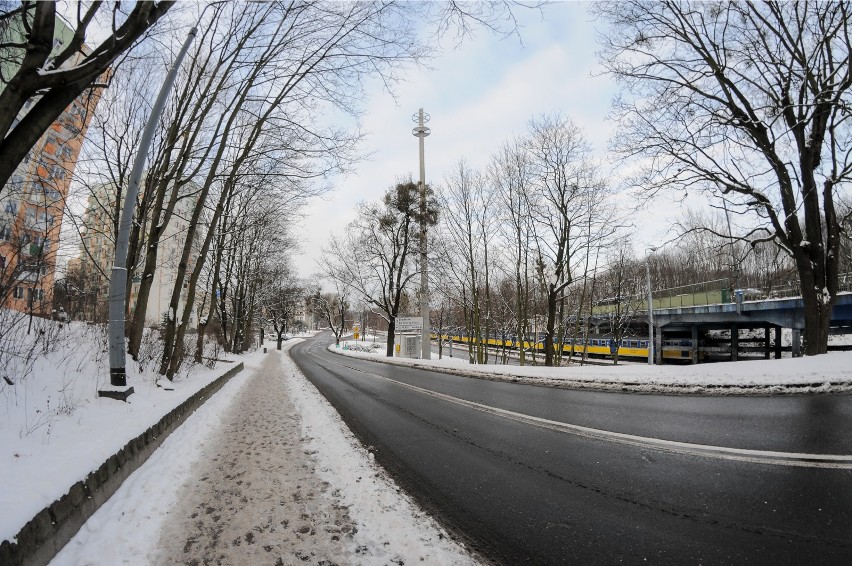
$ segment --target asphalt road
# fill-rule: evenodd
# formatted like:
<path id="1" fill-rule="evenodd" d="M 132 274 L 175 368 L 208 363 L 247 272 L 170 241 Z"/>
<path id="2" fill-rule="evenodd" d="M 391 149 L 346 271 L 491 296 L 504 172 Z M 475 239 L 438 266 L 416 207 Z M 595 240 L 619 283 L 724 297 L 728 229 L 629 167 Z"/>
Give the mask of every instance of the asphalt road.
<path id="1" fill-rule="evenodd" d="M 329 340 L 322 335 L 290 350 L 295 362 L 341 414 L 349 426 L 397 481 L 446 527 L 488 559 L 499 564 L 849 564 L 852 553 L 852 458 L 842 456 L 852 454 L 852 396 L 766 397 L 693 397 L 583 392 L 478 380 L 343 357 L 326 351 Z"/>

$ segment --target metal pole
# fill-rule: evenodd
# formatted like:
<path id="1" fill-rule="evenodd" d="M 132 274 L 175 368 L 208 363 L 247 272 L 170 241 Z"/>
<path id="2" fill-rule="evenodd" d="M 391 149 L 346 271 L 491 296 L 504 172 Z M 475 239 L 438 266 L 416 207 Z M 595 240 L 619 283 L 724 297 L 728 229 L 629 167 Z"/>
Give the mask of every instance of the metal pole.
<path id="1" fill-rule="evenodd" d="M 653 310 L 653 303 L 649 263 L 649 257 L 646 257 L 645 268 L 646 266 L 648 309 L 649 343 L 648 350 L 648 361 L 649 365 L 654 365 L 654 333 Z"/>
<path id="2" fill-rule="evenodd" d="M 109 342 L 110 382 L 112 386 L 123 387 L 127 386 L 126 375 L 125 318 L 127 269 L 127 259 L 130 230 L 141 178 L 147 156 L 157 124 L 176 78 L 177 72 L 197 32 L 196 25 L 190 31 L 172 67 L 169 72 L 153 106 L 136 154 L 122 210 L 115 250 L 114 265 L 111 272 L 109 292 Z"/>
<path id="3" fill-rule="evenodd" d="M 424 125 L 428 118 L 421 107 L 418 112 L 417 119 L 418 126 L 411 131 L 419 140 L 419 156 L 420 176 L 419 180 L 420 198 L 420 215 L 421 219 L 419 240 L 420 246 L 421 282 L 420 311 L 423 322 L 421 338 L 421 359 L 431 359 L 430 327 L 429 320 L 429 303 L 427 249 L 426 200 L 425 167 L 425 156 L 424 143 L 425 137 L 431 133 L 429 128 Z"/>

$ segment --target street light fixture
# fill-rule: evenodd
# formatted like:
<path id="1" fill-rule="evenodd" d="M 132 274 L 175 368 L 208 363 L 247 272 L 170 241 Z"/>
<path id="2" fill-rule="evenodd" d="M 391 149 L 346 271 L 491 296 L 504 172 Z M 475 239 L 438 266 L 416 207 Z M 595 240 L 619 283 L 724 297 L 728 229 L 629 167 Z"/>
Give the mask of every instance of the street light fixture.
<path id="1" fill-rule="evenodd" d="M 136 201 L 148 151 L 164 107 L 176 79 L 176 75 L 187 52 L 198 31 L 198 23 L 191 28 L 183 45 L 167 75 L 152 109 L 138 146 L 121 213 L 121 217 L 116 241 L 114 263 L 111 273 L 109 292 L 109 311 L 108 329 L 111 390 L 99 391 L 99 395 L 125 400 L 133 391 L 133 387 L 127 389 L 126 370 L 125 319 L 126 304 L 127 258 L 131 225 Z M 199 24 L 207 8 L 219 2 L 206 5 L 198 19 Z"/>
<path id="2" fill-rule="evenodd" d="M 421 359 L 431 359 L 429 312 L 428 270 L 427 261 L 427 222 L 426 215 L 427 211 L 426 200 L 425 169 L 425 157 L 424 140 L 432 131 L 424 124 L 429 121 L 429 115 L 421 109 L 413 118 L 419 125 L 412 130 L 413 135 L 419 138 L 419 154 L 420 176 L 419 182 L 420 196 L 420 238 L 421 288 L 420 307 L 422 320 L 421 341 Z"/>
<path id="3" fill-rule="evenodd" d="M 650 366 L 655 364 L 654 340 L 653 302 L 649 264 L 650 262 L 650 256 L 659 248 L 653 247 L 649 247 L 646 251 L 645 266 L 646 270 L 647 284 L 648 314 L 648 333 L 649 337 L 648 348 L 648 362 Z"/>

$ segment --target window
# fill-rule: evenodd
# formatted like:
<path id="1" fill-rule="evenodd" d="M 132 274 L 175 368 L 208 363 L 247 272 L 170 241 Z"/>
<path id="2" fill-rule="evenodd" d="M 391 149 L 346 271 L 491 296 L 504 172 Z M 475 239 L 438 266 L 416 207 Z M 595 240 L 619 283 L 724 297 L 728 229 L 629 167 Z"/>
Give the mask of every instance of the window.
<path id="1" fill-rule="evenodd" d="M 14 174 L 10 179 L 10 188 L 13 190 L 21 190 L 25 183 L 25 178 L 19 174 Z"/>
<path id="2" fill-rule="evenodd" d="M 16 286 L 14 290 L 13 297 L 16 299 L 23 299 L 24 297 L 24 288 L 19 286 Z"/>
<path id="3" fill-rule="evenodd" d="M 46 238 L 38 235 L 33 236 L 33 245 L 46 250 L 50 248 L 50 238 Z"/>
<path id="4" fill-rule="evenodd" d="M 0 240 L 4 240 L 8 241 L 12 239 L 12 228 L 8 225 L 0 225 Z"/>
<path id="5" fill-rule="evenodd" d="M 0 269 L 5 269 L 6 267 L 6 256 L 0 256 Z"/>
<path id="6" fill-rule="evenodd" d="M 17 215 L 18 211 L 18 202 L 11 200 L 9 200 L 4 203 L 4 210 L 5 212 L 13 215 Z"/>
<path id="7" fill-rule="evenodd" d="M 22 261 L 19 265 L 21 272 L 33 275 L 44 275 L 46 272 L 46 266 L 42 264 L 38 261 L 29 260 L 25 261 Z"/>
<path id="8" fill-rule="evenodd" d="M 32 208 L 26 208 L 26 223 L 28 227 L 44 231 L 50 229 L 53 225 L 54 221 L 54 217 L 46 212 L 36 212 L 36 210 Z"/>
<path id="9" fill-rule="evenodd" d="M 50 174 L 52 179 L 59 180 L 65 179 L 66 175 L 65 169 L 60 165 L 54 165 L 51 167 Z"/>

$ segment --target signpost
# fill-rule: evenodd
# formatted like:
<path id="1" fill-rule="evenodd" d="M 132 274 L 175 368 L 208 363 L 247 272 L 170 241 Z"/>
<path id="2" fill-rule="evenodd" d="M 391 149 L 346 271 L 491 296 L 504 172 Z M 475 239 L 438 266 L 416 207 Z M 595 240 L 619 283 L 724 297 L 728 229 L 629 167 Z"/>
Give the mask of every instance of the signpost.
<path id="1" fill-rule="evenodd" d="M 423 330 L 423 317 L 396 317 L 395 331 L 398 333 L 404 333 Z"/>

